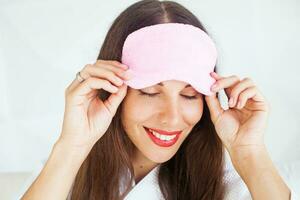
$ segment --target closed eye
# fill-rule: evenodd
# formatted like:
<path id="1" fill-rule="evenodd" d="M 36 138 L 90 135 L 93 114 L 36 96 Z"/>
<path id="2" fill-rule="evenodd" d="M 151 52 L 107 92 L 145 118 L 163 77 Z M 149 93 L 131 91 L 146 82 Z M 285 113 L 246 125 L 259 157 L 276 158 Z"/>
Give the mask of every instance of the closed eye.
<path id="1" fill-rule="evenodd" d="M 140 89 L 139 91 L 140 93 L 138 94 L 150 97 L 154 97 L 158 95 L 160 93 L 148 93 L 142 92 Z M 192 96 L 180 95 L 189 100 L 197 99 L 197 96 Z"/>

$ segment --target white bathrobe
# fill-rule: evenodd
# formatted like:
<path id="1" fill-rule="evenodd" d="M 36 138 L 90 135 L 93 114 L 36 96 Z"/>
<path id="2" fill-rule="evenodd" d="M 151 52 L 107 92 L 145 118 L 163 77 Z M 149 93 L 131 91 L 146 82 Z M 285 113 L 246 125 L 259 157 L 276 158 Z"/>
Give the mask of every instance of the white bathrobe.
<path id="1" fill-rule="evenodd" d="M 133 183 L 133 187 L 131 191 L 127 195 L 124 200 L 141 200 L 139 199 L 148 200 L 163 200 L 162 194 L 160 191 L 159 186 L 157 182 L 157 173 L 160 166 L 159 165 L 151 171 L 141 180 L 137 184 Z M 232 165 L 230 158 L 226 152 L 225 157 L 225 172 L 224 176 L 225 182 L 227 186 L 227 190 L 225 192 L 225 200 L 252 200 L 249 190 Z M 291 190 L 291 200 L 300 200 L 299 196 L 300 188 L 293 188 L 289 181 L 293 181 L 292 179 L 298 178 L 292 176 L 289 171 L 279 166 L 277 168 Z M 20 199 L 25 192 L 38 175 L 42 168 L 45 163 L 39 167 L 39 168 L 35 170 L 30 178 L 26 182 L 23 187 L 20 191 L 15 199 Z M 70 199 L 70 194 L 67 199 L 68 200 Z M 121 186 L 121 190 L 125 189 Z M 70 193 L 71 193 L 71 188 Z"/>
<path id="2" fill-rule="evenodd" d="M 133 188 L 126 196 L 125 200 L 137 200 L 141 199 L 146 200 L 162 200 L 164 199 L 160 191 L 159 186 L 157 180 L 157 176 L 159 165 L 151 171 L 141 180 L 137 184 L 133 184 Z M 228 154 L 226 154 L 225 171 L 224 177 L 227 188 L 225 192 L 225 200 L 252 200 L 249 190 L 232 165 Z M 298 195 L 296 193 L 296 189 L 290 187 L 291 191 L 291 200 L 300 200 Z M 299 192 L 300 187 L 297 191 Z"/>

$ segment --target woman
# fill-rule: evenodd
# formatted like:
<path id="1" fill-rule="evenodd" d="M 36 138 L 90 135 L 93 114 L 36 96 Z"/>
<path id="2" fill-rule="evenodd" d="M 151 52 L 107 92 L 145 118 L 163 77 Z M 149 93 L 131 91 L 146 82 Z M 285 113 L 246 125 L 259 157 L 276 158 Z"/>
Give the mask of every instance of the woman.
<path id="1" fill-rule="evenodd" d="M 178 3 L 167 1 L 146 0 L 137 2 L 120 14 L 112 25 L 106 37 L 96 62 L 85 66 L 66 90 L 66 99 L 64 120 L 60 137 L 55 144 L 49 158 L 40 174 L 21 199 L 67 199 L 109 199 L 122 199 L 132 197 L 135 188 L 147 177 L 153 176 L 153 171 L 157 170 L 157 186 L 161 195 L 164 199 L 232 199 L 231 190 L 235 190 L 230 171 L 224 169 L 224 149 L 228 152 L 235 170 L 246 185 L 250 196 L 254 199 L 290 199 L 291 192 L 275 168 L 267 152 L 263 139 L 270 108 L 268 103 L 257 87 L 250 78 L 241 79 L 236 76 L 223 77 L 216 73 L 216 67 L 210 76 L 217 81 L 211 89 L 214 94 L 209 96 L 199 93 L 192 87 L 181 81 L 175 80 L 167 80 L 149 87 L 139 89 L 129 88 L 124 82 L 131 79 L 126 72 L 130 67 L 121 63 L 122 49 L 125 40 L 129 34 L 144 27 L 166 23 L 181 23 L 193 25 L 207 32 L 196 16 Z M 158 132 L 167 131 L 182 130 L 177 142 L 163 149 L 145 135 L 149 128 Z M 216 93 L 224 88 L 229 101 L 229 109 L 224 110 L 221 106 Z M 234 198 L 240 199 L 239 195 Z"/>

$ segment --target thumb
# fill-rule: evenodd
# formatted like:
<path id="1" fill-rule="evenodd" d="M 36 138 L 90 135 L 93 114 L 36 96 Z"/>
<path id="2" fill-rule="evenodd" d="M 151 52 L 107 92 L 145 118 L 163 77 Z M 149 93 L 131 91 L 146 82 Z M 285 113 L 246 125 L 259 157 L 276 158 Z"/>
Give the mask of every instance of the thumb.
<path id="1" fill-rule="evenodd" d="M 105 106 L 107 106 L 113 116 L 116 112 L 118 107 L 126 95 L 127 93 L 127 85 L 123 83 L 123 85 L 119 87 L 118 86 L 119 90 L 115 93 L 112 93 L 108 98 L 108 99 L 104 101 Z"/>
<path id="2" fill-rule="evenodd" d="M 213 123 L 215 124 L 215 123 L 220 116 L 224 111 L 224 109 L 222 108 L 220 103 L 216 95 L 216 93 L 213 94 L 209 96 L 205 96 L 205 99 L 207 103 L 210 113 L 211 117 Z"/>

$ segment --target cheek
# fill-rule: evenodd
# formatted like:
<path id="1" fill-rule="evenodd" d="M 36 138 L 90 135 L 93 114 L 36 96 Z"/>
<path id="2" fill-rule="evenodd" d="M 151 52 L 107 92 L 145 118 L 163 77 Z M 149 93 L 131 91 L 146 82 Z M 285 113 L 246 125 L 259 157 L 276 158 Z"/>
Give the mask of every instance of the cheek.
<path id="1" fill-rule="evenodd" d="M 139 98 L 133 95 L 129 95 L 124 99 L 122 113 L 123 124 L 129 126 L 135 126 L 144 122 L 152 116 L 154 112 L 157 107 L 153 102 L 148 101 L 148 102 L 143 99 L 144 98 Z"/>
<path id="2" fill-rule="evenodd" d="M 203 112 L 203 101 L 201 100 L 193 102 L 189 102 L 185 104 L 183 104 L 182 111 L 184 117 L 186 122 L 189 124 L 195 124 L 201 119 Z"/>

